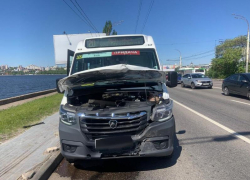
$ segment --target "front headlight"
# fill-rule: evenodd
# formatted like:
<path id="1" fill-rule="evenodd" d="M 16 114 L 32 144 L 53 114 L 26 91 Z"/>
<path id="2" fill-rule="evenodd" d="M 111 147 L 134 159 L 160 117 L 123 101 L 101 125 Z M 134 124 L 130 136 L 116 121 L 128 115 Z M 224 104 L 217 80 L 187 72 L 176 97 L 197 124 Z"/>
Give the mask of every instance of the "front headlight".
<path id="1" fill-rule="evenodd" d="M 61 108 L 63 107 L 60 107 L 60 121 L 65 124 L 70 125 L 76 124 L 76 118 L 75 113 L 69 112 L 66 111 Z"/>
<path id="2" fill-rule="evenodd" d="M 172 99 L 168 104 L 161 104 L 157 106 L 153 109 L 153 113 L 151 117 L 152 120 L 154 121 L 158 121 L 160 122 L 169 120 L 172 116 L 173 115 L 172 111 L 173 105 Z"/>

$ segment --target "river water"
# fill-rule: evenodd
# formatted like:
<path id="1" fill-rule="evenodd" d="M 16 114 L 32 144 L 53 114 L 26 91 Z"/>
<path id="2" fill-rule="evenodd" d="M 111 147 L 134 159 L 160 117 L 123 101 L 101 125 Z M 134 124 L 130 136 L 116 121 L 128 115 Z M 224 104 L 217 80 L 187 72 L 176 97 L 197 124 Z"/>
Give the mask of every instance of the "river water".
<path id="1" fill-rule="evenodd" d="M 65 77 L 67 75 L 24 75 L 22 76 L 0 76 L 0 99 L 4 99 L 7 98 L 21 95 L 45 90 L 56 88 L 56 79 Z"/>

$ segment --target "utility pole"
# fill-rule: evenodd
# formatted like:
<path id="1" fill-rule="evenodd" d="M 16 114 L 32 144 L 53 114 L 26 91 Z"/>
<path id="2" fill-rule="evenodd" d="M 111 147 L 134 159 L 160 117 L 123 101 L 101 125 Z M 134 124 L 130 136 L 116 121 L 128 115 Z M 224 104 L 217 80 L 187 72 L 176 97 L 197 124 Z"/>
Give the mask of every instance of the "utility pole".
<path id="1" fill-rule="evenodd" d="M 179 56 L 180 61 L 180 65 L 179 65 L 181 69 L 182 65 L 182 58 L 181 60 L 182 56 L 181 58 L 181 53 L 177 48 L 176 51 L 178 51 L 180 54 L 180 58 Z"/>
<path id="2" fill-rule="evenodd" d="M 240 19 L 246 21 L 248 26 L 247 41 L 247 45 L 246 60 L 246 73 L 248 73 L 248 69 L 249 59 L 249 23 L 247 19 L 243 16 L 234 14 L 232 14 L 236 19 Z"/>
<path id="3" fill-rule="evenodd" d="M 247 41 L 247 52 L 246 65 L 246 73 L 248 73 L 248 69 L 249 59 L 249 25 L 248 23 L 248 28 Z"/>

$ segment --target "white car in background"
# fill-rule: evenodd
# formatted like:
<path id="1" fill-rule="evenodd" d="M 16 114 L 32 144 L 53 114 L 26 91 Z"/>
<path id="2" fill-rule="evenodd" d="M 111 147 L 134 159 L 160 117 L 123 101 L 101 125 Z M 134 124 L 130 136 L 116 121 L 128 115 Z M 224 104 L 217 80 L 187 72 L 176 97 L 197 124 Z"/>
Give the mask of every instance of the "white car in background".
<path id="1" fill-rule="evenodd" d="M 199 73 L 193 73 L 189 74 L 185 74 L 182 78 L 181 82 L 181 86 L 184 87 L 190 86 L 193 90 L 194 89 L 197 87 L 204 87 L 212 89 L 213 83 L 211 79 L 204 75 Z"/>

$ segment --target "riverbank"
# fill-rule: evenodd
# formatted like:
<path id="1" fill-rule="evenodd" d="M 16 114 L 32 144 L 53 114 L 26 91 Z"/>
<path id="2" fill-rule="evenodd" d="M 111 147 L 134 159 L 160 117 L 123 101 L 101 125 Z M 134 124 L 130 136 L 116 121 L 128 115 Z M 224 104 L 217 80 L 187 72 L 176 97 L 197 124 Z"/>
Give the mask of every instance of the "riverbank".
<path id="1" fill-rule="evenodd" d="M 26 130 L 25 126 L 26 127 L 28 127 L 39 122 L 44 118 L 50 115 L 51 115 L 59 110 L 59 106 L 63 95 L 61 94 L 53 94 L 53 95 L 36 99 L 32 101 L 3 110 L 0 110 L 0 142 L 6 141 L 12 137 L 17 135 Z"/>
<path id="2" fill-rule="evenodd" d="M 25 98 L 22 100 L 14 101 L 10 103 L 2 104 L 2 101 L 4 101 L 4 100 L 0 100 L 0 111 L 5 109 L 9 109 L 8 108 L 20 105 L 34 100 L 37 99 L 44 98 L 42 97 L 47 97 L 58 93 L 56 92 L 50 92 L 52 93 L 47 93 L 43 95 L 40 95 L 32 97 L 28 98 L 30 97 Z M 13 100 L 15 98 L 14 96 Z"/>

